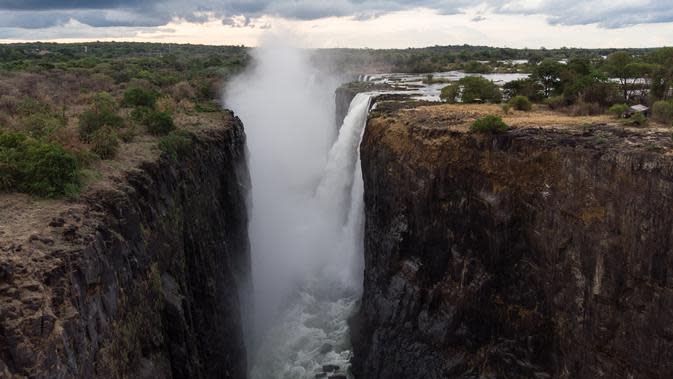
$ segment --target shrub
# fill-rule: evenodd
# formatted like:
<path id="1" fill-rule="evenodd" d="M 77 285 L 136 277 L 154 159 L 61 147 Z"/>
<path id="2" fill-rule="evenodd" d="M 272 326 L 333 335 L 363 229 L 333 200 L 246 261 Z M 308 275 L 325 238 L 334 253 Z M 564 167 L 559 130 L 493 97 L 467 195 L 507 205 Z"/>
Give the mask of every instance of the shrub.
<path id="1" fill-rule="evenodd" d="M 472 132 L 483 133 L 500 133 L 505 132 L 509 130 L 509 126 L 499 117 L 494 115 L 489 115 L 477 119 L 472 125 L 470 129 Z"/>
<path id="2" fill-rule="evenodd" d="M 174 131 L 160 139 L 159 146 L 160 150 L 165 153 L 175 161 L 182 155 L 188 152 L 191 148 L 193 144 L 193 136 L 191 133 L 183 131 Z"/>
<path id="3" fill-rule="evenodd" d="M 133 110 L 130 114 L 131 118 L 136 122 L 144 125 L 146 124 L 150 114 L 150 113 L 154 112 L 150 108 L 142 106 L 141 106 L 134 109 Z"/>
<path id="4" fill-rule="evenodd" d="M 114 98 L 109 93 L 105 92 L 98 92 L 92 96 L 93 110 L 98 113 L 107 112 L 116 112 L 116 102 Z"/>
<path id="5" fill-rule="evenodd" d="M 618 119 L 622 118 L 629 109 L 629 106 L 626 104 L 615 104 L 609 108 L 608 112 Z"/>
<path id="6" fill-rule="evenodd" d="M 545 103 L 550 109 L 554 110 L 558 110 L 564 107 L 566 104 L 565 100 L 563 96 L 555 96 L 545 99 Z"/>
<path id="7" fill-rule="evenodd" d="M 95 132 L 91 138 L 91 151 L 97 155 L 102 159 L 111 159 L 116 156 L 120 146 L 119 138 L 115 130 L 108 126 L 106 126 Z"/>
<path id="8" fill-rule="evenodd" d="M 119 138 L 125 143 L 129 143 L 133 141 L 137 134 L 137 131 L 134 125 L 130 125 L 125 128 L 121 129 L 118 133 Z"/>
<path id="9" fill-rule="evenodd" d="M 187 99 L 193 99 L 196 95 L 196 91 L 187 81 L 183 81 L 174 85 L 171 91 L 173 98 L 179 101 Z"/>
<path id="10" fill-rule="evenodd" d="M 658 101 L 653 104 L 652 110 L 652 118 L 656 121 L 665 124 L 669 125 L 673 124 L 673 101 Z"/>
<path id="11" fill-rule="evenodd" d="M 51 114 L 37 113 L 25 117 L 20 120 L 19 125 L 21 129 L 29 133 L 34 137 L 39 138 L 51 135 L 58 129 L 65 126 L 65 121 L 62 117 Z"/>
<path id="12" fill-rule="evenodd" d="M 630 117 L 624 120 L 623 122 L 627 125 L 639 126 L 643 126 L 647 125 L 648 120 L 644 114 L 640 112 L 637 112 Z"/>
<path id="13" fill-rule="evenodd" d="M 524 96 L 516 96 L 509 100 L 509 102 L 510 106 L 517 110 L 522 111 L 530 111 L 532 108 L 532 104 L 528 98 Z"/>
<path id="14" fill-rule="evenodd" d="M 161 112 L 164 112 L 169 114 L 173 114 L 177 108 L 177 104 L 173 98 L 169 97 L 162 97 L 157 100 L 156 107 L 156 109 Z"/>
<path id="15" fill-rule="evenodd" d="M 50 109 L 49 105 L 38 101 L 32 98 L 25 98 L 18 104 L 16 110 L 19 115 L 24 116 L 29 116 L 33 114 L 44 113 L 49 113 Z"/>
<path id="16" fill-rule="evenodd" d="M 175 129 L 175 125 L 172 118 L 170 114 L 163 112 L 157 112 L 153 111 L 148 114 L 145 124 L 149 133 L 153 135 L 165 135 L 169 133 Z"/>
<path id="17" fill-rule="evenodd" d="M 506 104 L 502 104 L 501 108 L 502 108 L 504 114 L 506 115 L 510 114 L 511 110 L 511 105 L 508 103 L 504 103 Z"/>
<path id="18" fill-rule="evenodd" d="M 0 132 L 0 190 L 7 191 L 18 191 L 44 197 L 55 197 L 73 193 L 79 189 L 79 165 L 75 156 L 58 145 L 51 143 L 41 142 L 18 132 Z"/>
<path id="19" fill-rule="evenodd" d="M 123 104 L 127 106 L 132 106 L 137 107 L 141 106 L 146 107 L 153 108 L 158 98 L 158 94 L 156 91 L 149 89 L 144 89 L 137 87 L 133 87 L 128 89 L 124 92 L 123 99 Z"/>
<path id="20" fill-rule="evenodd" d="M 83 112 L 80 116 L 79 121 L 79 130 L 80 138 L 84 141 L 90 141 L 92 135 L 104 126 L 109 126 L 113 128 L 120 128 L 123 126 L 124 122 L 123 118 L 111 111 L 105 110 L 98 112 L 94 109 Z"/>

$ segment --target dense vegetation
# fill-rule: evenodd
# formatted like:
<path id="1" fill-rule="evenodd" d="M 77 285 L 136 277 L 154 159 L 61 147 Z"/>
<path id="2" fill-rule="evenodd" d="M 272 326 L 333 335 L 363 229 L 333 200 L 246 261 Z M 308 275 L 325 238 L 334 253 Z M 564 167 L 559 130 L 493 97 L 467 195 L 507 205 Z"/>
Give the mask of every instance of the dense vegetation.
<path id="1" fill-rule="evenodd" d="M 673 124 L 673 48 L 663 48 L 644 52 L 640 55 L 634 55 L 634 51 L 616 51 L 605 57 L 591 58 L 575 57 L 563 62 L 549 58 L 531 66 L 530 77 L 505 84 L 502 89 L 502 93 L 509 102 L 503 109 L 508 112 L 511 108 L 524 111 L 532 109 L 531 102 L 545 103 L 552 109 L 565 111 L 573 115 L 593 115 L 608 112 L 622 116 L 628 109 L 628 105 L 641 104 L 652 106 L 652 113 L 655 120 L 668 125 Z M 448 102 L 499 102 L 499 94 L 491 93 L 494 84 L 489 85 L 485 79 L 470 79 L 466 78 L 443 89 L 441 98 Z M 642 121 L 631 121 L 635 124 L 642 125 Z M 641 114 L 634 120 L 640 120 Z"/>
<path id="2" fill-rule="evenodd" d="M 0 45 L 0 191 L 18 191 L 45 197 L 55 197 L 77 193 L 82 183 L 82 170 L 93 165 L 99 160 L 114 159 L 125 144 L 142 135 L 165 136 L 177 129 L 176 117 L 220 110 L 217 104 L 223 82 L 244 68 L 249 59 L 247 49 L 242 47 L 219 47 L 165 44 L 125 43 L 96 43 L 81 44 L 49 44 L 43 43 Z M 174 151 L 184 150 L 184 138 L 173 137 L 163 144 L 171 147 L 170 155 L 175 156 Z"/>
<path id="3" fill-rule="evenodd" d="M 422 48 L 375 50 L 367 49 L 324 49 L 318 54 L 317 59 L 322 59 L 338 67 L 344 68 L 348 71 L 359 73 L 390 72 L 424 73 L 460 70 L 471 73 L 508 72 L 531 72 L 536 65 L 546 59 L 550 59 L 554 61 L 564 61 L 579 58 L 591 61 L 597 61 L 619 50 L 613 49 L 580 49 L 572 48 L 550 49 L 541 48 L 537 49 L 518 49 L 463 45 L 454 46 L 437 46 Z M 653 49 L 629 49 L 628 53 L 633 56 L 644 56 L 652 53 Z"/>

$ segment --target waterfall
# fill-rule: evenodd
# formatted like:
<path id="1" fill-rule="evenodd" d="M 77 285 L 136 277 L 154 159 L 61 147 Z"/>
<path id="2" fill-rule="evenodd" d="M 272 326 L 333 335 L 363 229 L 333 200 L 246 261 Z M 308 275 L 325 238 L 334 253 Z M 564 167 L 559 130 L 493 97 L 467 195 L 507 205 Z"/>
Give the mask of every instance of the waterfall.
<path id="1" fill-rule="evenodd" d="M 307 239 L 313 235 L 330 236 L 314 246 L 317 253 L 326 257 L 321 266 L 308 273 L 293 295 L 289 296 L 277 322 L 267 334 L 253 360 L 252 379 L 284 378 L 291 379 L 313 379 L 325 365 L 338 366 L 341 373 L 345 374 L 351 355 L 347 323 L 347 318 L 351 315 L 360 296 L 362 278 L 363 234 L 363 185 L 359 154 L 359 146 L 366 121 L 371 98 L 369 94 L 359 94 L 353 100 L 338 137 L 331 149 L 322 177 L 313 197 L 308 203 L 315 213 L 312 225 L 304 229 Z"/>
<path id="2" fill-rule="evenodd" d="M 253 51 L 255 61 L 250 70 L 232 81 L 226 90 L 225 103 L 239 115 L 246 129 L 252 187 L 250 210 L 250 231 L 253 284 L 253 320 L 247 340 L 251 379 L 314 378 L 326 364 L 338 366 L 338 373 L 344 374 L 351 355 L 347 319 L 352 313 L 361 293 L 363 269 L 363 185 L 359 157 L 359 146 L 372 96 L 364 94 L 354 97 L 338 135 L 334 126 L 334 92 L 339 83 L 314 68 L 305 50 L 288 47 L 280 40 L 276 39 Z"/>

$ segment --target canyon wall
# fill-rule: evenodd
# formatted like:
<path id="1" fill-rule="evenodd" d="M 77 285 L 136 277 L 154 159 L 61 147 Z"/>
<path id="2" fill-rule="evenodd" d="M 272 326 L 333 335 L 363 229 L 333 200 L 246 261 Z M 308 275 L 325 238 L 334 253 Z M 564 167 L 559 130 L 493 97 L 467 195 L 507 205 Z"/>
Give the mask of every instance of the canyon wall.
<path id="1" fill-rule="evenodd" d="M 353 370 L 358 378 L 377 379 L 408 378 L 673 378 L 673 191 L 673 163 L 670 133 L 630 133 L 623 128 L 606 126 L 579 127 L 574 130 L 522 128 L 500 135 L 481 135 L 446 126 L 462 122 L 442 113 L 436 125 L 421 110 L 374 112 L 369 121 L 361 148 L 365 193 L 365 281 L 361 308 L 351 321 L 354 350 Z"/>
<path id="2" fill-rule="evenodd" d="M 239 291 L 248 281 L 250 267 L 246 203 L 249 181 L 245 157 L 245 135 L 240 121 L 229 113 L 218 127 L 197 132 L 190 150 L 173 157 L 167 154 L 128 170 L 123 179 L 109 188 L 84 195 L 82 199 L 64 204 L 63 210 L 38 232 L 26 240 L 2 244 L 0 251 L 0 301 L 3 307 L 0 322 L 0 378 L 246 378 L 247 366 L 242 333 Z"/>

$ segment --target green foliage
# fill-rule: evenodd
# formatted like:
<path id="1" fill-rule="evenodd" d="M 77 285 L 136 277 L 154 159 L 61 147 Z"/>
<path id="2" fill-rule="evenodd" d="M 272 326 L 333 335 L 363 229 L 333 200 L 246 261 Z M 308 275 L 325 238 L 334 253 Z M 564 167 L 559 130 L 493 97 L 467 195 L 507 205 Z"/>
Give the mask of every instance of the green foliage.
<path id="1" fill-rule="evenodd" d="M 493 71 L 493 68 L 486 64 L 476 61 L 470 61 L 466 63 L 465 63 L 463 67 L 463 70 L 467 73 L 475 73 L 484 74 L 489 73 Z"/>
<path id="2" fill-rule="evenodd" d="M 509 126 L 498 116 L 494 115 L 489 115 L 477 119 L 472 125 L 470 129 L 472 132 L 481 133 L 489 133 L 494 134 L 501 133 L 505 132 L 509 130 Z"/>
<path id="3" fill-rule="evenodd" d="M 669 125 L 673 124 L 673 101 L 658 101 L 653 104 L 652 111 L 652 118 L 656 121 L 664 124 Z"/>
<path id="4" fill-rule="evenodd" d="M 131 119 L 137 123 L 145 125 L 147 122 L 149 116 L 153 111 L 152 109 L 147 107 L 141 106 L 140 106 L 133 109 L 130 114 Z"/>
<path id="5" fill-rule="evenodd" d="M 153 108 L 159 96 L 159 95 L 156 91 L 149 89 L 145 89 L 137 87 L 133 87 L 128 89 L 124 92 L 123 99 L 123 104 L 126 106 L 140 107 L 144 107 Z"/>
<path id="6" fill-rule="evenodd" d="M 190 151 L 193 145 L 194 136 L 190 133 L 185 131 L 174 131 L 169 134 L 161 138 L 159 142 L 159 149 L 175 161 L 177 161 L 179 157 Z"/>
<path id="7" fill-rule="evenodd" d="M 48 136 L 57 130 L 65 126 L 65 120 L 60 116 L 48 113 L 37 113 L 24 117 L 19 121 L 20 129 L 27 132 L 32 136 L 36 138 L 40 138 Z"/>
<path id="8" fill-rule="evenodd" d="M 105 126 L 95 132 L 91 138 L 91 151 L 97 155 L 102 159 L 113 159 L 117 154 L 120 144 L 119 138 L 117 132 L 112 128 L 108 126 Z"/>
<path id="9" fill-rule="evenodd" d="M 503 111 L 503 113 L 507 115 L 510 114 L 511 110 L 511 105 L 508 103 L 503 103 L 501 107 Z"/>
<path id="10" fill-rule="evenodd" d="M 524 96 L 515 96 L 515 97 L 509 100 L 508 104 L 515 109 L 521 111 L 528 111 L 532 110 L 532 104 L 528 98 Z"/>
<path id="11" fill-rule="evenodd" d="M 452 83 L 441 89 L 440 95 L 440 100 L 450 103 L 456 103 L 460 95 L 460 86 L 456 83 Z"/>
<path id="12" fill-rule="evenodd" d="M 50 109 L 48 105 L 37 100 L 32 98 L 25 98 L 17 105 L 17 111 L 18 115 L 23 116 L 29 116 L 33 114 L 40 114 L 49 113 Z"/>
<path id="13" fill-rule="evenodd" d="M 550 109 L 555 110 L 561 109 L 563 107 L 567 105 L 564 96 L 553 96 L 547 99 L 546 98 L 545 103 Z"/>
<path id="14" fill-rule="evenodd" d="M 646 116 L 642 113 L 641 112 L 637 112 L 630 117 L 624 120 L 623 122 L 628 125 L 639 126 L 643 126 L 647 125 L 648 121 Z"/>
<path id="15" fill-rule="evenodd" d="M 543 94 L 547 97 L 554 93 L 558 92 L 561 84 L 561 74 L 565 68 L 564 65 L 553 59 L 546 59 L 533 69 L 532 77 L 540 83 L 543 87 Z"/>
<path id="16" fill-rule="evenodd" d="M 152 111 L 147 116 L 145 123 L 148 132 L 153 135 L 165 135 L 169 133 L 175 129 L 175 125 L 172 118 L 170 114 L 164 112 L 160 112 Z"/>
<path id="17" fill-rule="evenodd" d="M 503 89 L 504 94 L 508 98 L 513 98 L 517 96 L 525 96 L 531 100 L 537 102 L 543 100 L 543 88 L 540 83 L 533 79 L 521 79 L 509 82 L 504 84 Z"/>
<path id="18" fill-rule="evenodd" d="M 92 98 L 92 107 L 94 111 L 98 113 L 109 112 L 116 112 L 116 102 L 113 96 L 106 92 L 97 92 Z"/>
<path id="19" fill-rule="evenodd" d="M 81 139 L 86 142 L 90 141 L 92 135 L 105 126 L 108 126 L 114 128 L 121 128 L 124 124 L 123 118 L 109 110 L 104 110 L 97 112 L 95 106 L 94 108 L 86 111 L 81 114 L 79 120 L 79 134 Z"/>
<path id="20" fill-rule="evenodd" d="M 502 94 L 499 87 L 491 81 L 482 77 L 476 76 L 462 77 L 462 79 L 443 88 L 440 95 L 441 99 L 446 102 L 453 103 L 459 100 L 464 103 L 473 103 L 479 101 L 498 103 L 502 100 Z"/>
<path id="21" fill-rule="evenodd" d="M 622 104 L 616 104 L 610 107 L 608 111 L 611 114 L 616 118 L 618 119 L 622 118 L 629 109 L 629 106 L 626 104 L 620 103 Z"/>
<path id="22" fill-rule="evenodd" d="M 17 191 L 44 197 L 55 197 L 75 193 L 79 188 L 79 166 L 75 156 L 58 145 L 44 142 L 28 137 L 24 133 L 14 132 L 6 132 L 0 131 L 0 191 Z"/>

